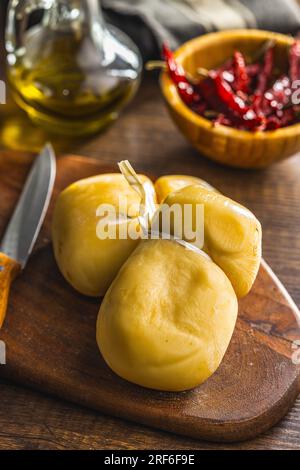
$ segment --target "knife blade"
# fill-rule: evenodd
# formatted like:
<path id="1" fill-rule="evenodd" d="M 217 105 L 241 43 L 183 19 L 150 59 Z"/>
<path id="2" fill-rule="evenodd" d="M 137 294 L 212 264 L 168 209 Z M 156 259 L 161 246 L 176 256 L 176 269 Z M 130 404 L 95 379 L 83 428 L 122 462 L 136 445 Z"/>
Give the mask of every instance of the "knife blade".
<path id="1" fill-rule="evenodd" d="M 56 173 L 56 163 L 54 150 L 50 144 L 47 144 L 35 161 L 30 172 L 14 212 L 11 218 L 1 243 L 0 244 L 0 329 L 2 327 L 6 312 L 9 292 L 11 283 L 21 269 L 25 267 L 33 248 L 45 217 L 49 204 L 53 189 Z"/>

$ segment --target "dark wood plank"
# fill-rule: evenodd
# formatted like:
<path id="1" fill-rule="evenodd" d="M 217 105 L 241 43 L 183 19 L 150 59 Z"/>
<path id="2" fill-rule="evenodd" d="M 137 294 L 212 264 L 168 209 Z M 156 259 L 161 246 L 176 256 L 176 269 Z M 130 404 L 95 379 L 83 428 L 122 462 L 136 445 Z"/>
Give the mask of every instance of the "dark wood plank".
<path id="1" fill-rule="evenodd" d="M 235 441 L 250 438 L 267 429 L 275 423 L 286 413 L 298 394 L 300 368 L 292 362 L 292 342 L 300 336 L 297 318 L 299 311 L 266 265 L 262 264 L 258 278 L 250 294 L 240 302 L 239 317 L 232 341 L 223 361 L 217 372 L 200 387 L 185 393 L 163 393 L 147 390 L 122 380 L 110 371 L 100 356 L 95 340 L 95 326 L 99 305 L 99 299 L 89 299 L 76 293 L 62 278 L 54 261 L 50 237 L 51 210 L 60 191 L 77 179 L 99 173 L 112 172 L 111 166 L 99 161 L 76 157 L 65 157 L 58 162 L 58 174 L 52 204 L 34 253 L 25 270 L 13 285 L 6 323 L 0 333 L 0 337 L 7 344 L 7 365 L 2 367 L 1 375 L 12 380 L 113 415 L 189 436 L 220 441 Z M 3 218 L 0 223 L 2 231 L 15 202 L 15 187 L 18 181 L 21 189 L 24 172 L 23 167 L 29 164 L 15 164 L 14 171 L 20 166 L 21 179 L 16 176 L 12 179 L 8 170 L 1 180 L 0 187 L 2 194 L 9 193 L 12 182 L 12 197 L 7 196 L 7 203 L 2 210 Z"/>
<path id="2" fill-rule="evenodd" d="M 249 450 L 254 449 L 284 449 L 289 450 L 296 449 L 300 450 L 299 430 L 300 422 L 300 399 L 282 422 L 271 430 L 255 439 L 236 444 L 213 443 L 186 438 L 155 430 L 120 419 L 104 416 L 76 405 L 50 398 L 46 395 L 23 389 L 7 383 L 0 383 L 1 391 L 0 424 L 0 449 L 78 449 L 87 450 L 104 449 L 108 450 L 121 449 L 125 450 L 142 449 L 198 450 L 233 449 Z"/>
<path id="3" fill-rule="evenodd" d="M 285 284 L 297 303 L 300 304 L 300 285 L 299 280 L 300 268 L 299 257 L 300 239 L 299 235 L 300 219 L 298 204 L 300 193 L 299 179 L 300 175 L 299 156 L 264 171 L 248 172 L 223 168 L 201 158 L 176 132 L 158 96 L 157 85 L 154 81 L 150 80 L 145 83 L 135 101 L 117 123 L 104 134 L 97 137 L 84 144 L 69 145 L 69 150 L 98 158 L 107 162 L 116 162 L 121 158 L 130 158 L 139 170 L 146 170 L 152 173 L 185 173 L 196 174 L 208 179 L 225 193 L 243 202 L 253 209 L 262 221 L 264 230 L 264 255 Z M 108 418 L 101 418 L 101 425 L 98 429 L 99 436 L 95 437 L 98 446 L 103 447 L 110 445 L 101 437 L 114 434 L 114 446 L 142 447 L 145 434 L 146 448 L 164 446 L 182 448 L 184 440 L 177 437 L 155 432 Z M 252 448 L 292 448 L 300 437 L 300 427 L 296 409 L 290 418 L 274 430 L 248 444 Z M 66 418 L 65 410 L 60 404 L 49 400 L 60 419 L 61 427 L 71 426 L 72 418 Z M 20 391 L 20 401 L 25 409 L 31 396 L 35 404 L 49 402 L 46 398 Z M 86 429 L 86 437 L 89 433 L 89 417 L 94 416 L 99 421 L 95 414 L 83 411 L 79 411 L 86 416 L 86 421 L 82 420 L 82 427 Z M 77 441 L 74 432 L 70 431 L 68 443 L 69 447 L 76 446 Z M 12 446 L 18 447 L 22 446 L 21 439 L 17 437 L 12 440 Z M 16 391 L 11 397 L 11 414 L 16 398 Z M 30 442 L 33 447 L 38 435 L 38 431 Z M 124 434 L 131 437 L 124 443 Z M 7 153 L 6 160 L 12 159 L 12 155 Z M 28 426 L 30 425 L 30 416 L 26 415 Z M 3 408 L 3 423 L 5 427 L 5 413 Z M 19 422 L 19 434 L 23 424 Z M 77 430 L 83 436 L 85 431 Z M 205 444 L 197 443 L 199 447 Z M 211 448 L 219 447 L 213 444 Z"/>

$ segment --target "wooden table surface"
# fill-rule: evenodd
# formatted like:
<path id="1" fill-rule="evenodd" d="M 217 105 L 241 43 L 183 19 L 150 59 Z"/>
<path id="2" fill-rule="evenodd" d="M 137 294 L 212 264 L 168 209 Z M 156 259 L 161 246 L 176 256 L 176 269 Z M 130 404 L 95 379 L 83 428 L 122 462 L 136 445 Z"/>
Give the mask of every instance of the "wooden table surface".
<path id="1" fill-rule="evenodd" d="M 104 133 L 84 143 L 72 143 L 67 151 L 101 159 L 107 162 L 116 162 L 122 159 L 129 159 L 136 169 L 154 174 L 183 173 L 202 176 L 225 193 L 245 204 L 256 213 L 263 225 L 264 240 L 263 245 L 265 258 L 286 286 L 296 303 L 300 307 L 300 213 L 299 209 L 300 191 L 300 158 L 296 156 L 267 170 L 249 172 L 221 167 L 199 156 L 177 132 L 166 111 L 159 92 L 156 78 L 146 78 L 136 98 L 114 126 Z M 149 429 L 145 427 L 102 415 L 8 383 L 0 382 L 1 397 L 0 404 L 0 449 L 225 449 L 300 449 L 300 398 L 285 419 L 270 431 L 254 440 L 238 444 L 227 445 L 201 442 Z"/>

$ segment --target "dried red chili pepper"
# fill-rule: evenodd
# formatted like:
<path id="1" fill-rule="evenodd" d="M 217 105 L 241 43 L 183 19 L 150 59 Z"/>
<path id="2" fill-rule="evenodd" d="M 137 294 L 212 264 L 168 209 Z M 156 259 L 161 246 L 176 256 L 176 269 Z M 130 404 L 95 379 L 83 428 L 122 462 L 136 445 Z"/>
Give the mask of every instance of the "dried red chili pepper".
<path id="1" fill-rule="evenodd" d="M 213 110 L 224 116 L 224 122 L 230 122 L 232 126 L 236 127 L 240 125 L 240 119 L 227 107 L 225 103 L 221 100 L 216 92 L 216 87 L 214 81 L 211 75 L 200 81 L 197 86 L 197 89 L 202 99 L 200 103 L 207 103 L 206 111 L 208 109 Z M 196 104 L 196 109 L 199 109 Z"/>
<path id="2" fill-rule="evenodd" d="M 224 81 L 220 74 L 216 74 L 214 79 L 216 87 L 216 90 L 220 99 L 224 102 L 231 111 L 236 114 L 238 118 L 242 121 L 241 125 L 245 127 L 246 129 L 253 130 L 258 127 L 262 127 L 262 117 L 260 114 L 256 113 L 254 109 L 245 103 L 245 102 L 241 97 L 234 93 L 232 89 L 228 83 Z"/>
<path id="3" fill-rule="evenodd" d="M 287 75 L 283 75 L 283 76 L 276 80 L 272 87 L 266 91 L 263 98 L 261 102 L 261 108 L 265 115 L 268 115 L 275 111 L 281 110 L 285 107 L 290 103 L 292 93 L 291 86 L 291 81 Z"/>
<path id="4" fill-rule="evenodd" d="M 177 63 L 172 52 L 166 44 L 163 44 L 163 51 L 162 49 L 163 56 L 166 61 L 171 79 L 177 85 L 178 91 L 183 101 L 187 104 L 191 104 L 196 102 L 200 100 L 199 94 L 195 90 L 193 85 L 187 78 L 183 69 L 181 65 Z"/>
<path id="5" fill-rule="evenodd" d="M 288 108 L 283 110 L 277 111 L 277 113 L 267 118 L 267 124 L 266 129 L 269 130 L 275 130 L 293 124 L 295 121 L 295 112 L 293 108 Z"/>
<path id="6" fill-rule="evenodd" d="M 290 63 L 290 70 L 289 72 L 291 81 L 299 80 L 300 78 L 300 41 L 296 40 L 293 44 L 290 49 L 289 59 Z"/>
<path id="7" fill-rule="evenodd" d="M 200 81 L 199 88 L 203 95 L 204 99 L 208 101 L 212 106 L 215 109 L 225 116 L 226 120 L 231 122 L 235 127 L 245 129 L 252 130 L 262 125 L 262 118 L 256 114 L 253 109 L 246 104 L 241 97 L 235 94 L 231 87 L 223 78 L 221 74 L 213 70 L 207 80 Z"/>
<path id="8" fill-rule="evenodd" d="M 274 64 L 274 47 L 270 47 L 266 52 L 264 57 L 264 61 L 263 65 L 262 70 L 258 78 L 258 82 L 257 87 L 254 94 L 253 105 L 256 110 L 260 112 L 260 108 L 263 97 L 268 85 L 268 83 L 272 75 L 273 68 Z"/>
<path id="9" fill-rule="evenodd" d="M 233 65 L 232 63 L 233 68 L 234 80 L 233 87 L 234 87 L 236 91 L 240 91 L 246 93 L 248 93 L 249 89 L 249 78 L 247 70 L 246 65 L 245 59 L 242 53 L 238 51 L 235 51 L 233 58 Z"/>
<path id="10" fill-rule="evenodd" d="M 274 66 L 274 43 L 265 51 L 263 64 L 257 63 L 246 65 L 243 55 L 237 51 L 232 59 L 227 60 L 225 64 L 217 69 L 209 72 L 206 78 L 196 83 L 185 74 L 183 68 L 177 64 L 171 51 L 165 46 L 164 53 L 170 75 L 175 84 L 182 99 L 193 111 L 211 120 L 216 125 L 224 125 L 243 130 L 258 131 L 270 130 L 285 127 L 300 120 L 300 111 L 291 103 L 292 87 L 292 77 L 300 80 L 300 41 L 296 41 L 290 51 L 290 76 L 284 75 L 280 77 L 268 88 L 269 83 L 272 77 Z"/>
<path id="11" fill-rule="evenodd" d="M 246 114 L 249 108 L 241 98 L 235 94 L 231 87 L 229 83 L 225 81 L 221 75 L 217 73 L 212 73 L 212 78 L 215 84 L 217 93 L 222 102 L 226 104 L 228 108 L 235 112 L 242 117 Z"/>
<path id="12" fill-rule="evenodd" d="M 200 81 L 198 85 L 197 84 L 197 89 L 202 98 L 208 103 L 211 108 L 222 113 L 227 111 L 226 110 L 225 106 L 224 108 L 224 103 L 222 103 L 216 93 L 216 90 L 213 78 L 209 75 L 208 77 Z"/>

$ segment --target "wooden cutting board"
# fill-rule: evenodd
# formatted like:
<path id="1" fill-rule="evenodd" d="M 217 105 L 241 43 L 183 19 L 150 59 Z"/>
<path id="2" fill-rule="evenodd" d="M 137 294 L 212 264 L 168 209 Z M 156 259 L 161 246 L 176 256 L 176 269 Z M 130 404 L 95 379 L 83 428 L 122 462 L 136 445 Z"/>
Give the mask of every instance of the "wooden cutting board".
<path id="1" fill-rule="evenodd" d="M 87 298 L 77 293 L 68 285 L 60 274 L 53 258 L 50 236 L 51 215 L 55 199 L 61 190 L 75 180 L 99 173 L 117 170 L 98 161 L 79 157 L 66 157 L 58 161 L 58 174 L 52 203 L 33 255 L 25 270 L 13 285 L 6 323 L 0 334 L 0 339 L 7 344 L 7 364 L 0 367 L 0 376 L 94 409 L 102 412 L 184 435 L 216 441 L 237 441 L 253 437 L 275 424 L 287 411 L 294 401 L 299 391 L 300 366 L 293 363 L 292 357 L 300 359 L 293 341 L 300 338 L 300 331 L 297 319 L 299 312 L 286 291 L 267 265 L 263 262 L 256 282 L 250 294 L 240 302 L 239 317 L 231 343 L 223 361 L 216 373 L 201 386 L 191 391 L 180 393 L 166 393 L 148 390 L 129 383 L 117 377 L 105 364 L 98 350 L 95 338 L 95 326 L 100 300 Z M 11 215 L 31 163 L 31 158 L 0 154 L 0 238 Z"/>

